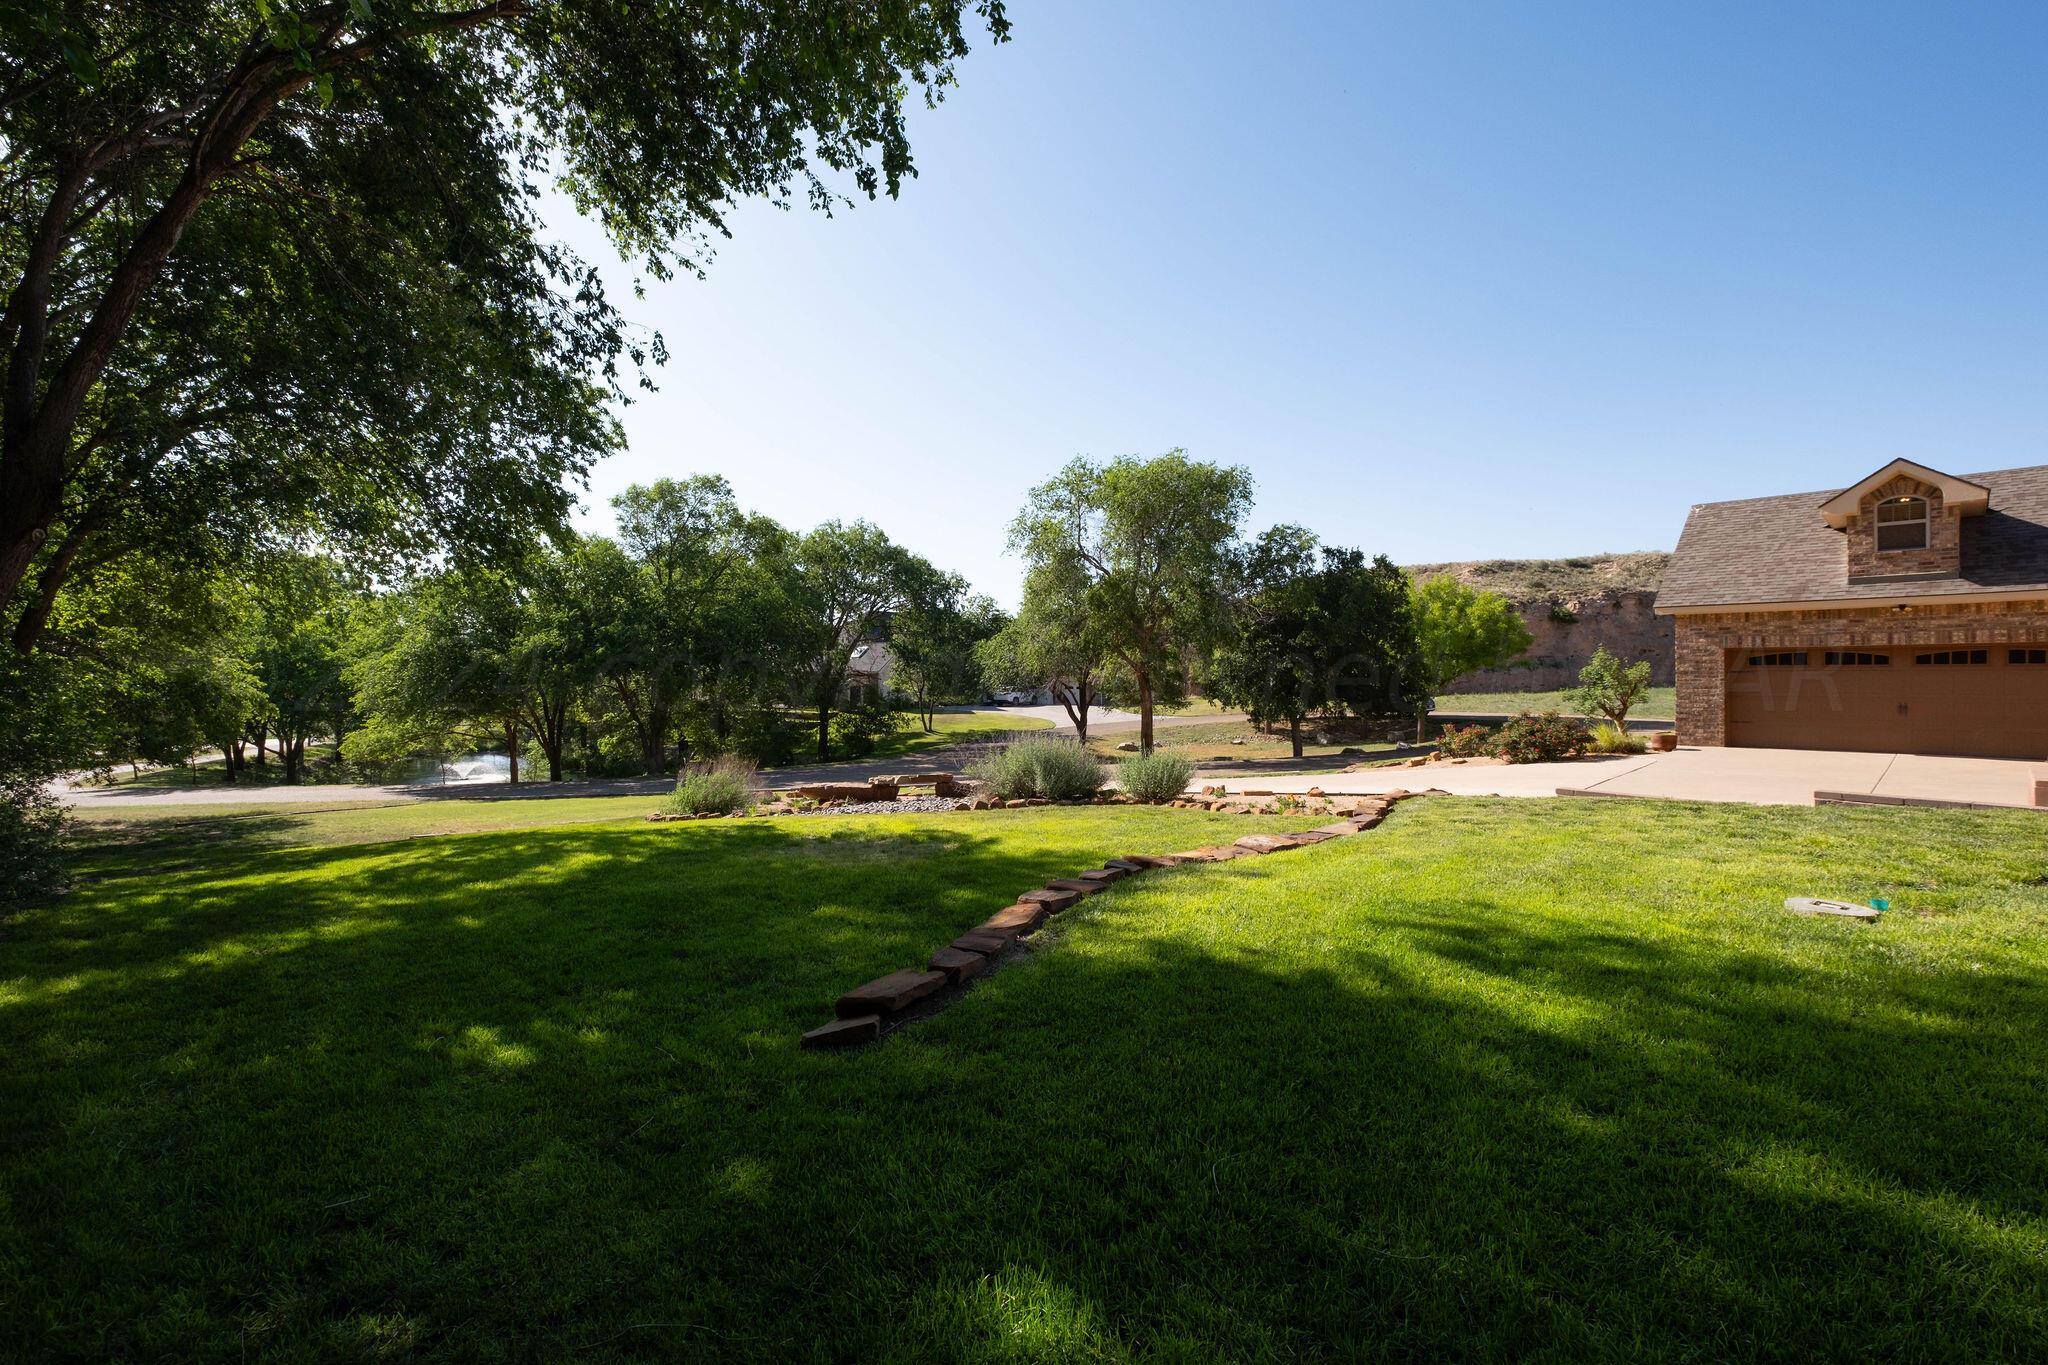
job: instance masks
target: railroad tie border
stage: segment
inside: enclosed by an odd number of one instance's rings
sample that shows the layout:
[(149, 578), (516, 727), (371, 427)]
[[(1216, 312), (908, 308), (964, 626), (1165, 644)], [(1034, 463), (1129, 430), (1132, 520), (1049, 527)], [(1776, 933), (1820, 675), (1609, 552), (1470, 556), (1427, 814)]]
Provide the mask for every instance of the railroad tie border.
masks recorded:
[(1122, 879), (1156, 869), (1269, 855), (1376, 828), (1397, 802), (1433, 792), (1413, 793), (1399, 789), (1364, 799), (1345, 818), (1299, 833), (1251, 833), (1225, 845), (1209, 845), (1174, 853), (1118, 856), (1071, 878), (1057, 878), (1019, 894), (1016, 901), (932, 953), (925, 968), (894, 971), (849, 990), (834, 1003), (834, 1020), (802, 1034), (800, 1044), (805, 1049), (846, 1049), (877, 1041), (887, 1032), (946, 1007), (964, 991), (971, 980), (997, 968), (1019, 951), (1019, 941), (1032, 935), (1049, 919)]

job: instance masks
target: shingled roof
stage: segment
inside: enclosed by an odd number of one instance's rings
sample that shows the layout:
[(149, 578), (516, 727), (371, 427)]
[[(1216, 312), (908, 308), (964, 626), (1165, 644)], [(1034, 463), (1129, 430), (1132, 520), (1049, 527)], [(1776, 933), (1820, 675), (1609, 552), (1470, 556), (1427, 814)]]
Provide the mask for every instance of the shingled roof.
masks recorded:
[(1655, 602), (1658, 610), (1720, 606), (1901, 600), (1975, 594), (2048, 593), (2048, 464), (1961, 476), (1990, 490), (1990, 508), (1983, 514), (1963, 518), (1960, 527), (1961, 574), (1956, 578), (1850, 585), (1844, 533), (1826, 526), (1818, 508), (1842, 489), (1697, 505), (1690, 513)]

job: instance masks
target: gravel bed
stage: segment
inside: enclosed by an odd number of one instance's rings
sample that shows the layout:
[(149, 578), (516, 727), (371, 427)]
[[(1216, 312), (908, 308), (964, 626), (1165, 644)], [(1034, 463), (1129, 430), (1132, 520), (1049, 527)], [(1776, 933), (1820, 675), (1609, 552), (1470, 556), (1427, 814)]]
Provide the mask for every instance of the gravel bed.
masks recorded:
[(964, 800), (952, 798), (921, 797), (858, 803), (791, 812), (792, 815), (807, 816), (874, 814), (932, 813), (952, 811), (964, 805)]

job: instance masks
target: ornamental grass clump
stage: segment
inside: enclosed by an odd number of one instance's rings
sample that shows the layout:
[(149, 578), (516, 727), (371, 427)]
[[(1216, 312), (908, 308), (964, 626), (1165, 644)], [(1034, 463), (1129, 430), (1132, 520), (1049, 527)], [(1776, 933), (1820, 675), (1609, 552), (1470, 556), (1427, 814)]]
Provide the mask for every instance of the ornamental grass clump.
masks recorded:
[(1163, 803), (1180, 797), (1185, 790), (1194, 769), (1193, 762), (1180, 755), (1156, 751), (1151, 755), (1131, 758), (1121, 762), (1117, 769), (1117, 782), (1124, 794), (1136, 800), (1151, 803)]
[(670, 813), (698, 815), (709, 814), (728, 815), (751, 808), (759, 771), (752, 763), (736, 756), (723, 756), (712, 760), (692, 763), (684, 769), (673, 792), (666, 800)]
[(1642, 738), (1615, 725), (1611, 722), (1602, 722), (1591, 729), (1588, 746), (1589, 752), (1600, 754), (1639, 754), (1646, 751), (1647, 745)]
[(1086, 798), (1100, 789), (1104, 781), (1103, 765), (1095, 756), (1072, 739), (1036, 738), (1015, 742), (972, 764), (968, 774), (983, 784), (990, 796), (1005, 800), (1039, 798), (1062, 800)]

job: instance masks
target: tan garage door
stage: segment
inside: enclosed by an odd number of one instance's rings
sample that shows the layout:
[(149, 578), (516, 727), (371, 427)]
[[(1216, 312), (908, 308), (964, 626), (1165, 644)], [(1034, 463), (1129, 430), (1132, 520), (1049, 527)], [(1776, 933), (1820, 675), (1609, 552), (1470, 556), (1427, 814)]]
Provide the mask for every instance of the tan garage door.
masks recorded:
[(1733, 746), (1872, 751), (2040, 759), (2048, 756), (2048, 644), (1952, 648), (1893, 648), (1851, 651), (1788, 649), (1730, 651), (1727, 672), (1727, 742)]

